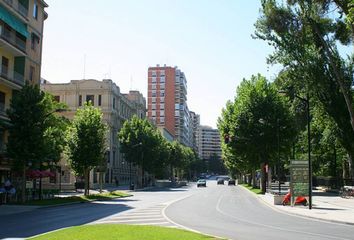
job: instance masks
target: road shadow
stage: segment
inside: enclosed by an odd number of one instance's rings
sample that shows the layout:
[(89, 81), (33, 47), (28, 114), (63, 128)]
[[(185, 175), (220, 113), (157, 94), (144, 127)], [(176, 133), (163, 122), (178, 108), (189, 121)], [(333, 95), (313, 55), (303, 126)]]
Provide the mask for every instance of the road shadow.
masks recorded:
[(331, 208), (321, 207), (315, 207), (314, 205), (313, 209), (324, 210), (338, 211), (342, 211), (346, 209), (335, 208)]
[(140, 189), (134, 191), (136, 192), (181, 192), (188, 191), (188, 188), (153, 188), (151, 189)]
[(91, 202), (92, 203), (81, 203), (63, 206), (49, 207), (37, 209), (33, 211), (10, 215), (0, 219), (0, 224), (1, 228), (0, 235), (0, 239), (5, 238), (24, 238), (71, 226), (75, 226), (85, 224), (122, 212), (132, 209), (133, 208), (122, 203), (118, 203), (112, 204), (108, 203), (104, 204)]
[(326, 192), (312, 192), (312, 195), (315, 196), (319, 196), (332, 197), (336, 197), (340, 196), (336, 193)]

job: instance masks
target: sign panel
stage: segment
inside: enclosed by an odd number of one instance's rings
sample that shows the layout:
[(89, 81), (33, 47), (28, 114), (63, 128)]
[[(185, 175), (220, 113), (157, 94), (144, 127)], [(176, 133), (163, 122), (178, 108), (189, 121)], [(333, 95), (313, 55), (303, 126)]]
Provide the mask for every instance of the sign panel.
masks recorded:
[(309, 174), (308, 161), (303, 161), (297, 160), (295, 161), (291, 161), (290, 170), (290, 182), (291, 180), (290, 185), (292, 200), (292, 206), (295, 198), (299, 196), (309, 196)]

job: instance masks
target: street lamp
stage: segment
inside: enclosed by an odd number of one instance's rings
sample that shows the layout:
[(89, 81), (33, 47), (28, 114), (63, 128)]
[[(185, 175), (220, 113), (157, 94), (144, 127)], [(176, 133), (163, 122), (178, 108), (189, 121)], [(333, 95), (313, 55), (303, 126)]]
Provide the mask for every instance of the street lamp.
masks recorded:
[[(307, 117), (307, 125), (308, 151), (308, 166), (309, 190), (309, 208), (311, 211), (312, 207), (312, 171), (311, 152), (311, 140), (310, 123), (311, 119), (310, 118), (310, 100), (309, 93), (307, 93), (306, 96), (306, 98), (301, 97), (295, 94), (294, 97), (298, 98), (300, 100), (305, 103), (306, 107)], [(279, 93), (287, 93), (284, 91), (279, 91)]]

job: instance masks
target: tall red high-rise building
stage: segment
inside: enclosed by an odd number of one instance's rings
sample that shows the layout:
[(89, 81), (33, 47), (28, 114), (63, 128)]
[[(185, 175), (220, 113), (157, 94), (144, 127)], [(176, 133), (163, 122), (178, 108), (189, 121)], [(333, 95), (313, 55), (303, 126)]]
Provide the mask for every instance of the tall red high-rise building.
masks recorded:
[(191, 119), (187, 104), (187, 88), (185, 75), (177, 67), (163, 66), (158, 65), (155, 67), (149, 67), (148, 72), (148, 118), (154, 122), (158, 126), (162, 126), (173, 135), (176, 140), (187, 146), (192, 146), (191, 137), (193, 133), (191, 131)]

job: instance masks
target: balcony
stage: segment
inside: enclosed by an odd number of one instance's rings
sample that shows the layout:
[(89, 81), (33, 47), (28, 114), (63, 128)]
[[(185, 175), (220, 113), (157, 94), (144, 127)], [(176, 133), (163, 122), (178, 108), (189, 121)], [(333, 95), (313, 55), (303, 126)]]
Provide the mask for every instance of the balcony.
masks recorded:
[[(7, 66), (2, 65), (1, 68), (0, 77), (9, 81), (11, 86), (13, 85), (10, 83), (16, 83), (18, 85), (23, 86), (24, 84), (24, 76), (21, 74), (15, 71), (13, 72), (13, 76), (10, 76), (9, 71)], [(0, 113), (1, 111), (1, 106), (0, 107)], [(0, 104), (1, 105), (1, 102)]]
[(20, 38), (16, 32), (10, 28), (4, 26), (4, 23), (0, 23), (0, 27), (2, 30), (0, 33), (0, 46), (2, 46), (12, 53), (16, 56), (26, 56), (26, 42), (25, 40)]
[(18, 1), (8, 0), (4, 0), (5, 3), (10, 7), (15, 10), (15, 11), (18, 15), (22, 17), (28, 21), (27, 16), (28, 18), (28, 8), (25, 7), (22, 3)]

